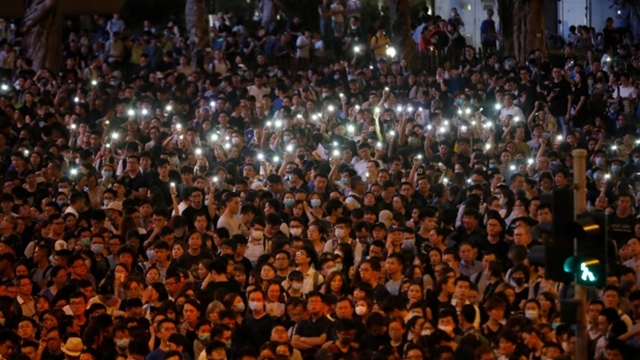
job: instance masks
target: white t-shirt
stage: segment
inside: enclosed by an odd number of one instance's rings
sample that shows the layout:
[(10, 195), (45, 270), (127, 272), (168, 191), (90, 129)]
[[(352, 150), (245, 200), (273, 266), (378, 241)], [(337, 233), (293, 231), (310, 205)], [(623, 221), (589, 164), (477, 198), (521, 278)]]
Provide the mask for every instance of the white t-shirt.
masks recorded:
[(269, 87), (265, 86), (258, 88), (254, 85), (252, 85), (247, 88), (250, 95), (252, 95), (256, 97), (256, 101), (261, 101), (262, 97), (270, 94), (271, 91)]
[(524, 115), (521, 109), (515, 105), (511, 107), (507, 109), (508, 108), (503, 108), (500, 113), (500, 118), (503, 118), (507, 116), (507, 115), (511, 115), (513, 118), (518, 117), (518, 122), (522, 122), (527, 120), (525, 118), (524, 120)]
[(314, 57), (318, 58), (319, 57), (324, 57), (324, 44), (322, 40), (314, 40), (313, 43), (313, 53)]
[[(303, 36), (299, 36), (296, 42), (296, 58), (306, 58), (306, 59), (310, 58), (310, 46), (311, 40)], [(301, 48), (299, 47), (302, 46)]]
[[(617, 98), (619, 95), (624, 98), (630, 98), (634, 99), (637, 98), (637, 89), (633, 86), (623, 87), (625, 86), (620, 85), (620, 86), (615, 88), (613, 95), (613, 98)], [(618, 88), (620, 93), (618, 95)]]

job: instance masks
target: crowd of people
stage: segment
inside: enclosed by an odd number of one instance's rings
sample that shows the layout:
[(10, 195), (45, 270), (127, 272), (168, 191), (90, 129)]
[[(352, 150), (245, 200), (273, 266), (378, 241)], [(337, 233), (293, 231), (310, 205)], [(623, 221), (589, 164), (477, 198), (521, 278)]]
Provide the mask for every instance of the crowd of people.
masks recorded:
[[(562, 320), (560, 302), (573, 297), (574, 286), (545, 279), (544, 268), (527, 260), (530, 247), (548, 242), (554, 207), (544, 196), (574, 183), (572, 149), (587, 150), (587, 198), (589, 210), (608, 214), (608, 237), (614, 244), (605, 288), (589, 291), (588, 314), (589, 358), (613, 360), (634, 358), (640, 348), (640, 164), (637, 76), (640, 72), (640, 49), (625, 28), (606, 23), (604, 53), (594, 48), (580, 54), (568, 41), (562, 59), (549, 61), (541, 48), (522, 60), (497, 52), (498, 37), (492, 11), (482, 25), (483, 57), (458, 39), (462, 18), (453, 9), (448, 20), (422, 9), (414, 35), (418, 51), (442, 47), (453, 53), (432, 71), (406, 57), (379, 20), (369, 29), (359, 29), (360, 1), (322, 0), (317, 27), (304, 21), (301, 15), (284, 24), (278, 0), (260, 0), (256, 25), (219, 13), (211, 29), (211, 49), (193, 52), (187, 30), (178, 24), (128, 24), (117, 15), (65, 21), (62, 70), (34, 69), (23, 45), (20, 26), (0, 21), (0, 181), (0, 358), (7, 360), (262, 360), (386, 359), (401, 360), (576, 359), (576, 327)], [(629, 16), (628, 4), (615, 7), (617, 17)]]

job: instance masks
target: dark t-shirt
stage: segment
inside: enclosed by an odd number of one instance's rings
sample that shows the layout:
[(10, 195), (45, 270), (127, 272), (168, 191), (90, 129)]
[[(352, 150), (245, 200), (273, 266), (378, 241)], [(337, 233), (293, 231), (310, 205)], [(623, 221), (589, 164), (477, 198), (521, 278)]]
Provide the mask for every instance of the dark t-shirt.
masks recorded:
[(252, 315), (248, 315), (241, 324), (239, 333), (243, 343), (255, 349), (259, 349), (263, 345), (269, 341), (272, 328), (275, 322), (273, 318), (267, 314), (259, 319), (255, 319)]
[(494, 244), (489, 242), (485, 235), (479, 245), (480, 254), (481, 253), (488, 250), (494, 252), (498, 261), (503, 261), (507, 259), (507, 255), (510, 245), (503, 239)]
[[(332, 323), (326, 316), (322, 316), (314, 322), (311, 318), (301, 321), (296, 328), (295, 335), (299, 335), (301, 337), (318, 337), (328, 333), (331, 327)], [(302, 355), (304, 359), (313, 358), (313, 354), (319, 349), (310, 349), (301, 351)]]
[(209, 213), (208, 209), (204, 205), (199, 209), (195, 209), (194, 207), (190, 206), (184, 209), (181, 215), (187, 219), (187, 223), (189, 231), (194, 230), (195, 228), (195, 215), (200, 212), (204, 213), (208, 223), (208, 227), (212, 224), (212, 220)]
[(139, 191), (142, 188), (149, 188), (149, 184), (147, 180), (142, 174), (139, 174), (134, 177), (133, 178), (128, 175), (124, 177), (124, 179), (126, 187), (135, 191)]
[(550, 88), (547, 92), (546, 97), (550, 96), (554, 91), (556, 94), (549, 103), (549, 110), (551, 114), (555, 117), (564, 117), (567, 113), (568, 97), (571, 93), (571, 89), (570, 84), (565, 80), (563, 79), (558, 82), (551, 81)]
[(611, 239), (615, 240), (618, 245), (619, 246), (623, 244), (628, 240), (634, 236), (635, 217), (631, 214), (624, 218), (620, 218), (615, 212), (608, 215), (608, 222), (609, 232)]
[(193, 266), (197, 268), (200, 261), (206, 259), (213, 260), (213, 255), (208, 251), (201, 249), (199, 254), (195, 256), (191, 255), (188, 251), (183, 254), (176, 262), (176, 266), (185, 269), (190, 270)]
[(165, 182), (161, 180), (161, 179), (157, 177), (150, 181), (150, 187), (158, 187), (160, 190), (162, 194), (164, 201), (165, 205), (168, 207), (172, 206), (172, 199), (170, 191), (171, 179), (168, 180), (170, 181)]

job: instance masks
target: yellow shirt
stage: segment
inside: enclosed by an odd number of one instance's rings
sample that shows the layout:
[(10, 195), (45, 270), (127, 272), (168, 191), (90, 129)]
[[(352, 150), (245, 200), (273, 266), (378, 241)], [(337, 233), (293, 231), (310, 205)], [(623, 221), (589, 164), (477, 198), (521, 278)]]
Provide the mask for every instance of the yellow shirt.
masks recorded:
[(371, 39), (370, 44), (373, 50), (374, 55), (384, 55), (386, 51), (386, 47), (385, 46), (381, 46), (377, 48), (373, 49), (373, 47), (379, 44), (389, 41), (388, 37), (385, 35), (380, 36), (374, 35)]

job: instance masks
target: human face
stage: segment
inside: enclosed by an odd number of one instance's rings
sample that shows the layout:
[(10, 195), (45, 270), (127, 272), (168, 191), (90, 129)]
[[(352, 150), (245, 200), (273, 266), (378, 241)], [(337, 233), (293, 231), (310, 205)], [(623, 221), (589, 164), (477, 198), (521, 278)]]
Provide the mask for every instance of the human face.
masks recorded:
[(190, 304), (185, 304), (183, 311), (184, 318), (186, 322), (192, 324), (196, 322), (200, 314), (200, 312), (194, 307)]

